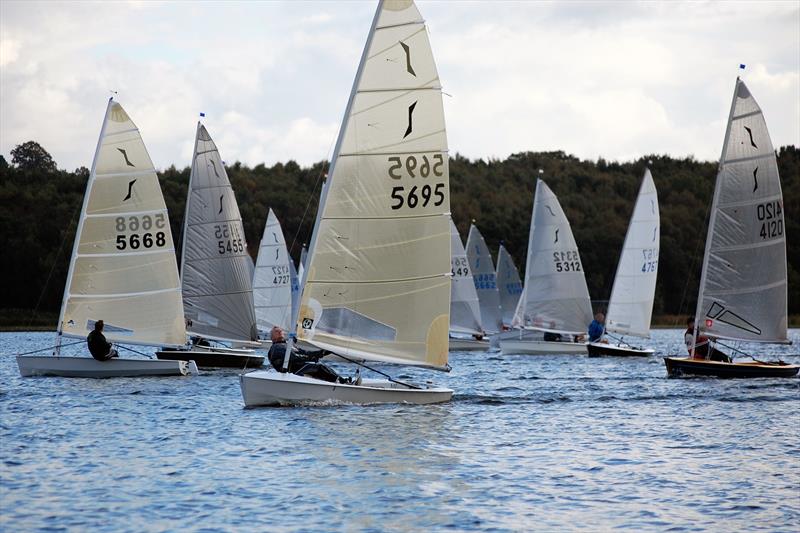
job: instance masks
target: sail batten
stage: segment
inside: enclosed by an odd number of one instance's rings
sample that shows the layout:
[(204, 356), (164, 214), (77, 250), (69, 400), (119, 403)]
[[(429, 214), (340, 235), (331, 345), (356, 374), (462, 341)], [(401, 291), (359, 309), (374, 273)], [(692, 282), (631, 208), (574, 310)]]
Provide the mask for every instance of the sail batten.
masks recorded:
[(605, 331), (625, 335), (632, 335), (645, 338), (649, 338), (658, 267), (660, 244), (660, 217), (657, 193), (651, 173), (648, 168), (644, 174), (625, 238), (616, 272), (606, 315)]
[(168, 215), (156, 173), (138, 130), (121, 105), (111, 99), (108, 104), (85, 194), (69, 269), (58, 327), (59, 333), (72, 337), (86, 337), (98, 319), (107, 324), (104, 332), (109, 341), (132, 344), (175, 346), (183, 344), (185, 337), (179, 279)]
[(218, 150), (205, 127), (198, 122), (185, 216), (181, 276), (185, 311), (190, 333), (208, 338), (250, 341), (257, 339), (256, 324), (248, 253), (240, 214), (234, 193)]
[(545, 183), (540, 178), (537, 182), (532, 214), (523, 291), (513, 321), (514, 327), (533, 327), (539, 329), (577, 334), (585, 333), (592, 319), (591, 306), (582, 263), (569, 223), (557, 198)]
[(743, 81), (737, 78), (713, 196), (696, 312), (699, 329), (710, 337), (757, 342), (788, 343), (787, 275), (784, 208), (777, 162), (763, 113)]
[(447, 366), (450, 297), (449, 190), (447, 148), (440, 85), (425, 26), (413, 1), (381, 1), (373, 20), (339, 134), (322, 198), (305, 269), (297, 323), (298, 338), (341, 354), (357, 354), (366, 359), (440, 368)]

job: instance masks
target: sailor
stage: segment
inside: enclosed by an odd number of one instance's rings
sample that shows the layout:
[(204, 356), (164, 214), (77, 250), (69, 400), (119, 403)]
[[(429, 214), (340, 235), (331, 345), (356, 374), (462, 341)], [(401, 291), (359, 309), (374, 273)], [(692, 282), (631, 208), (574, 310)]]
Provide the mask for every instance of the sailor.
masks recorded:
[(687, 329), (684, 336), (685, 344), (690, 355), (692, 355), (693, 359), (718, 361), (725, 362), (731, 362), (731, 358), (726, 354), (716, 349), (710, 345), (708, 337), (698, 332), (695, 342), (695, 336), (694, 327), (695, 317), (688, 317), (687, 322)]
[(101, 361), (105, 361), (118, 356), (118, 352), (112, 348), (112, 346), (106, 339), (102, 332), (103, 331), (104, 323), (102, 319), (95, 322), (94, 330), (87, 336), (87, 342), (89, 350), (94, 359)]
[(589, 338), (589, 342), (598, 342), (602, 339), (604, 332), (604, 323), (605, 317), (603, 313), (599, 312), (594, 316), (594, 319), (589, 326), (588, 330)]
[[(352, 379), (339, 376), (331, 367), (318, 362), (320, 358), (331, 353), (325, 350), (311, 351), (303, 349), (295, 345), (289, 358), (288, 371), (294, 374), (307, 376), (334, 383), (351, 383)], [(283, 367), (286, 350), (286, 337), (282, 328), (276, 326), (270, 331), (272, 344), (268, 353), (268, 358), (273, 367), (279, 372), (283, 373), (288, 372)]]

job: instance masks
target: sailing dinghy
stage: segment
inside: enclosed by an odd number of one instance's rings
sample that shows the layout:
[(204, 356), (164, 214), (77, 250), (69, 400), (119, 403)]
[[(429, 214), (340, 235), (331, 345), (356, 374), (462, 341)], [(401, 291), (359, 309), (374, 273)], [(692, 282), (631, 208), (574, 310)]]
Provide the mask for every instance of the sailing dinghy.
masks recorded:
[(244, 345), (257, 341), (256, 326), (249, 261), (243, 226), (235, 196), (218, 150), (204, 125), (198, 121), (184, 221), (181, 276), (183, 300), (188, 332), (195, 342), (187, 349), (162, 349), (155, 355), (165, 359), (194, 359), (200, 367), (254, 368), (263, 365), (264, 357), (256, 354), (250, 349), (211, 345), (210, 341)]
[(16, 356), (21, 376), (89, 377), (93, 378), (180, 375), (198, 372), (193, 361), (117, 358), (99, 362), (90, 356), (59, 356), (62, 337), (86, 338), (98, 319), (106, 324), (104, 333), (108, 341), (119, 345), (178, 346), (184, 343), (185, 335), (179, 278), (167, 211), (154, 167), (137, 128), (120, 104), (110, 99), (108, 104), (84, 198), (70, 262), (58, 326), (58, 345), (54, 356)]
[(538, 179), (533, 206), (523, 292), (518, 304), (512, 324), (515, 329), (500, 334), (500, 345), (502, 354), (586, 354), (586, 344), (580, 341), (592, 319), (590, 299), (578, 250), (570, 225), (557, 198), (542, 179)]
[(485, 331), (492, 336), (502, 330), (502, 321), (500, 307), (500, 296), (496, 280), (495, 268), (491, 254), (482, 235), (475, 225), (471, 223), (466, 246), (466, 252), (474, 283), (480, 304), (481, 323)]
[(456, 226), (450, 219), (451, 241), (451, 272), (452, 276), (450, 318), (450, 329), (449, 350), (454, 351), (485, 351), (489, 349), (490, 345), (488, 340), (483, 338), (485, 333), (481, 324), (480, 304), (466, 253)]
[[(700, 332), (713, 341), (723, 340), (759, 343), (790, 344), (787, 334), (787, 268), (783, 199), (776, 157), (762, 111), (744, 83), (737, 77), (713, 196), (695, 317), (694, 332)], [(797, 374), (800, 366), (778, 361), (763, 361), (761, 355), (748, 361), (723, 362), (681, 357), (664, 357), (669, 376), (698, 375), (731, 378), (774, 377), (790, 377)]]
[(655, 294), (658, 263), (660, 234), (660, 223), (657, 193), (650, 171), (646, 168), (625, 239), (613, 284), (606, 317), (605, 333), (620, 335), (616, 343), (602, 342), (591, 342), (586, 345), (590, 357), (605, 356), (648, 356), (653, 354), (655, 350), (633, 346), (624, 340), (625, 334), (645, 339), (650, 337), (650, 325)]
[[(379, 3), (362, 56), (333, 155), (328, 181), (319, 209), (306, 266), (297, 326), (297, 340), (355, 361), (373, 361), (447, 370), (450, 293), (449, 169), (441, 88), (424, 21), (412, 0), (386, 0)], [(452, 389), (416, 385), (391, 379), (365, 380), (359, 384), (341, 384), (272, 370), (246, 373), (240, 379), (245, 406), (325, 402), (347, 402), (363, 404), (397, 402), (424, 404), (449, 401)]]
[(496, 276), (496, 281), (500, 295), (500, 302), (502, 326), (503, 331), (510, 329), (523, 288), (517, 267), (515, 265), (512, 257), (501, 242), (499, 249)]
[(263, 235), (260, 244), (255, 273), (253, 280), (253, 295), (255, 304), (256, 322), (260, 338), (269, 340), (271, 328), (277, 326), (286, 331), (291, 331), (292, 317), (292, 281), (293, 264), (287, 250), (284, 235), (279, 222), (273, 210), (269, 209), (268, 215)]

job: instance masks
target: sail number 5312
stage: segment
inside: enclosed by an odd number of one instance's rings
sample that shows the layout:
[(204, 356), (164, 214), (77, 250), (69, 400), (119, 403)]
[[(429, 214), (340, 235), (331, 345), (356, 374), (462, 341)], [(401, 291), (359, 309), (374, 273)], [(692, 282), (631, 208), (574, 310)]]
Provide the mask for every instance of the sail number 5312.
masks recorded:
[[(424, 179), (431, 176), (440, 177), (444, 175), (444, 154), (438, 153), (430, 156), (426, 155), (393, 156), (388, 158), (388, 176), (394, 180), (402, 180), (405, 176), (412, 179), (418, 177)], [(423, 184), (407, 186), (398, 185), (393, 187), (391, 193), (391, 210), (397, 210), (406, 207), (414, 209), (419, 206), (426, 207), (432, 202), (435, 207), (443, 204), (445, 200), (445, 183)]]

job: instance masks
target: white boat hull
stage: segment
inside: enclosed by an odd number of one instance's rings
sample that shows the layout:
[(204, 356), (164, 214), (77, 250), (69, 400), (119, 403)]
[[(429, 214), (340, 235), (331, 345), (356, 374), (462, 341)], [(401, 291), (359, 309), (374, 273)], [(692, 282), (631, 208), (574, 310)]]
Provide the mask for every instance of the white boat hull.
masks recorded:
[(535, 330), (513, 330), (499, 334), (499, 338), (501, 353), (504, 355), (558, 355), (562, 354), (571, 355), (587, 355), (586, 343), (582, 342), (568, 342), (564, 341), (558, 342), (542, 340), (543, 334)]
[(486, 339), (479, 340), (475, 339), (461, 338), (450, 337), (449, 340), (449, 351), (488, 351), (490, 348), (490, 342)]
[(389, 403), (426, 404), (448, 402), (453, 394), (453, 390), (445, 388), (435, 388), (413, 389), (385, 380), (364, 379), (360, 385), (332, 383), (308, 377), (272, 371), (256, 371), (239, 376), (245, 407), (323, 403), (376, 404)]
[(38, 356), (17, 356), (17, 361), (20, 373), (22, 377), (41, 376), (96, 378), (159, 376), (181, 376), (199, 373), (193, 361), (184, 361), (149, 359), (128, 359), (116, 358), (106, 361), (98, 361), (90, 357)]

